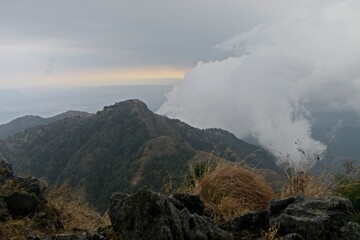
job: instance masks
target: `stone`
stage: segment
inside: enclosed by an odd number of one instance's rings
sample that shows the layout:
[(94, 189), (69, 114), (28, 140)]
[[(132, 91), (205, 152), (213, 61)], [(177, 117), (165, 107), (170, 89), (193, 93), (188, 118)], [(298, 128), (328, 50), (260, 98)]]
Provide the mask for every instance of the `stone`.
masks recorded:
[(348, 222), (347, 224), (340, 229), (342, 238), (340, 239), (353, 240), (359, 240), (360, 238), (360, 226), (358, 223), (352, 222)]
[(345, 198), (331, 196), (318, 198), (306, 198), (302, 196), (298, 196), (280, 200), (273, 199), (270, 203), (269, 208), (269, 219), (270, 227), (274, 227), (279, 226), (278, 233), (282, 236), (289, 234), (297, 233), (305, 239), (310, 240), (322, 240), (341, 239), (341, 234), (340, 230), (350, 219), (353, 213), (353, 209), (351, 203)]
[(232, 232), (234, 236), (238, 237), (242, 239), (246, 238), (251, 239), (259, 238), (261, 236), (261, 232), (269, 230), (269, 216), (267, 210), (262, 210), (264, 211), (253, 212), (245, 214), (241, 216), (235, 218), (230, 221), (226, 221), (218, 225), (222, 229), (229, 232)]
[(35, 213), (37, 207), (40, 202), (40, 199), (33, 195), (25, 192), (16, 192), (4, 197), (7, 207), (12, 217), (16, 217), (25, 216)]
[(205, 205), (204, 204), (201, 200), (199, 195), (195, 195), (178, 193), (171, 196), (172, 197), (177, 200), (181, 202), (189, 211), (189, 212), (193, 214), (195, 213), (201, 216), (204, 214)]
[(40, 181), (39, 179), (30, 177), (29, 178), (25, 178), (21, 181), (20, 185), (21, 189), (22, 187), (26, 192), (31, 193), (38, 197), (42, 199), (44, 198), (46, 188), (45, 184)]
[(118, 232), (126, 239), (147, 239), (170, 240), (174, 239), (179, 240), (205, 240), (209, 239), (226, 240), (232, 239), (231, 234), (225, 232), (206, 219), (196, 214), (191, 214), (187, 208), (179, 209), (175, 207), (170, 197), (167, 197), (151, 191), (145, 188), (132, 195), (121, 194), (117, 193), (113, 194), (110, 204), (109, 213), (113, 229)]

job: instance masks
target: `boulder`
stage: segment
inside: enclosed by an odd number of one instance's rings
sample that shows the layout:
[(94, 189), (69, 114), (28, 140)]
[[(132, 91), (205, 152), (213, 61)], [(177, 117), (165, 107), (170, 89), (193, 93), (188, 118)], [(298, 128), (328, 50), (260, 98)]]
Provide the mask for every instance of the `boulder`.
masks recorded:
[[(171, 196), (170, 196), (179, 201), (183, 204), (183, 207), (186, 207), (189, 211), (189, 212), (193, 214), (195, 213), (201, 216), (202, 215), (204, 214), (205, 205), (201, 200), (199, 195), (177, 193)], [(179, 207), (181, 208), (180, 210), (183, 208)]]
[(36, 210), (39, 203), (40, 203), (40, 199), (33, 195), (25, 192), (16, 192), (4, 197), (7, 207), (12, 217), (16, 217), (27, 216), (27, 215), (35, 213)]
[(280, 200), (274, 199), (270, 202), (269, 209), (269, 221), (270, 227), (278, 227), (278, 233), (282, 236), (289, 234), (296, 233), (308, 240), (322, 240), (341, 239), (342, 234), (340, 229), (345, 226), (350, 219), (353, 213), (353, 209), (351, 204), (348, 199), (330, 196), (318, 198), (306, 198), (302, 196), (298, 196)]
[(146, 189), (143, 189), (132, 195), (129, 195), (117, 193), (113, 194), (110, 203), (109, 214), (112, 224), (113, 229), (118, 232), (126, 239), (153, 239), (170, 240), (174, 239), (179, 240), (190, 240), (195, 239), (200, 240), (213, 239), (224, 240), (232, 239), (232, 236), (219, 228), (207, 219), (196, 214), (191, 214), (187, 208), (179, 209), (173, 204), (173, 199), (159, 194)]
[(27, 178), (17, 178), (19, 181), (18, 187), (24, 191), (34, 195), (35, 196), (41, 199), (44, 199), (45, 192), (46, 188), (45, 184), (38, 179), (37, 178), (29, 177)]
[(359, 240), (360, 238), (360, 226), (358, 223), (352, 222), (350, 222), (348, 223), (340, 229), (341, 233), (341, 239), (354, 240)]
[(261, 237), (261, 233), (267, 231), (269, 228), (269, 218), (267, 209), (262, 211), (253, 212), (237, 217), (230, 221), (226, 221), (218, 225), (222, 229), (229, 232), (232, 232), (235, 237), (242, 239), (255, 239)]

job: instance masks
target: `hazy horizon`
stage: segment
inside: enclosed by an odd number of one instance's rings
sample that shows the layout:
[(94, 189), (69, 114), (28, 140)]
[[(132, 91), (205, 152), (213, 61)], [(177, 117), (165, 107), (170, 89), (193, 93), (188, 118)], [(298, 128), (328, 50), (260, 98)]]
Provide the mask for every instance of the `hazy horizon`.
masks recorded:
[(106, 106), (111, 105), (117, 102), (129, 99), (137, 98), (145, 102), (152, 111), (156, 111), (165, 100), (164, 94), (172, 89), (172, 85), (115, 85), (113, 86), (86, 87), (68, 88), (70, 87), (57, 88), (30, 88), (6, 90), (0, 90), (0, 125), (20, 117), (27, 115), (37, 115), (43, 117), (50, 117), (70, 110), (83, 111), (94, 113)]

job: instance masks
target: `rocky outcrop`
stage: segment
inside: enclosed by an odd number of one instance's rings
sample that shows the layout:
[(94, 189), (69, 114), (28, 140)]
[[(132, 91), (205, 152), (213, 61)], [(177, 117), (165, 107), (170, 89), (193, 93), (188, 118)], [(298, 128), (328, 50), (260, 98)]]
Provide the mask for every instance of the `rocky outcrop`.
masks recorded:
[(13, 219), (14, 218), (25, 216), (35, 213), (39, 204), (44, 200), (44, 196), (46, 187), (39, 179), (30, 177), (26, 178), (16, 177), (13, 175), (13, 171), (11, 165), (7, 163), (3, 160), (0, 160), (0, 181), (1, 185), (0, 192), (0, 220), (4, 217), (6, 218), (6, 214), (9, 213)]
[[(56, 209), (49, 205), (47, 203), (45, 196), (45, 185), (39, 179), (30, 177), (24, 178), (14, 176), (11, 165), (0, 159), (0, 221), (5, 225), (11, 226), (10, 221), (16, 221), (24, 223), (28, 221), (33, 225), (26, 230), (26, 239), (34, 239), (40, 240), (39, 235), (50, 234), (62, 229), (63, 226), (59, 219), (59, 215)], [(0, 239), (9, 239), (2, 234), (6, 234), (0, 231)], [(37, 230), (41, 229), (44, 233), (40, 234), (31, 227), (37, 228)], [(11, 227), (6, 228), (7, 234), (11, 234)], [(27, 227), (20, 224), (19, 228), (25, 229)]]
[(258, 212), (250, 213), (219, 225), (223, 229), (227, 231), (232, 232), (235, 237), (241, 239), (252, 239), (261, 238), (268, 229), (276, 229), (277, 235), (283, 239), (329, 240), (336, 239), (360, 239), (360, 226), (356, 223), (349, 222), (353, 214), (353, 209), (351, 203), (346, 199), (339, 197), (335, 197), (331, 196), (318, 198), (308, 198), (301, 196), (297, 196), (284, 199), (274, 199), (270, 202), (268, 210)]
[(14, 219), (19, 222), (26, 218), (31, 223), (23, 233), (30, 240), (56, 239), (61, 240), (138, 240), (154, 239), (163, 240), (204, 240), (208, 239), (217, 240), (240, 239), (274, 239), (274, 234), (280, 240), (310, 240), (317, 239), (321, 240), (344, 239), (354, 240), (360, 239), (360, 225), (351, 221), (353, 213), (353, 207), (347, 199), (332, 196), (317, 198), (310, 198), (299, 196), (282, 199), (273, 199), (269, 204), (268, 209), (243, 215), (217, 225), (204, 215), (204, 204), (198, 195), (176, 194), (165, 196), (146, 189), (141, 190), (132, 195), (116, 193), (111, 198), (109, 213), (112, 225), (99, 229), (97, 233), (93, 235), (86, 231), (73, 229), (66, 233), (63, 232), (63, 227), (58, 210), (48, 205), (45, 195), (45, 185), (36, 178), (22, 178), (14, 176), (10, 165), (0, 160), (0, 239), (7, 239), (12, 232), (12, 226), (8, 230), (7, 235), (3, 235), (1, 228)]
[(301, 196), (293, 197), (281, 200), (272, 200), (269, 207), (269, 220), (270, 226), (274, 227), (278, 225), (279, 227), (278, 233), (281, 234), (297, 233), (305, 239), (312, 240), (327, 239), (325, 240), (336, 239), (340, 239), (341, 235), (340, 229), (348, 222), (353, 214), (353, 209), (351, 203), (346, 199), (338, 197), (306, 198)]
[(237, 217), (230, 221), (227, 221), (219, 224), (219, 227), (224, 230), (231, 232), (237, 239), (255, 239), (260, 237), (262, 232), (266, 232), (269, 228), (269, 215), (267, 209), (262, 211), (254, 212), (246, 214), (242, 216)]
[(142, 189), (133, 195), (129, 195), (117, 193), (113, 195), (111, 199), (109, 213), (113, 229), (118, 232), (126, 239), (139, 239), (186, 240), (196, 239), (199, 240), (213, 239), (224, 240), (232, 239), (231, 235), (220, 229), (207, 219), (196, 214), (191, 214), (187, 208), (179, 208), (176, 206), (182, 206), (181, 202), (174, 204), (175, 198), (170, 198), (151, 191), (147, 189)]
[(179, 209), (182, 210), (183, 208), (187, 208), (188, 211), (193, 214), (195, 213), (199, 215), (204, 215), (205, 205), (201, 200), (199, 195), (186, 194), (178, 193), (176, 194), (170, 195), (170, 198), (173, 198), (177, 200), (178, 201), (173, 201), (174, 205)]

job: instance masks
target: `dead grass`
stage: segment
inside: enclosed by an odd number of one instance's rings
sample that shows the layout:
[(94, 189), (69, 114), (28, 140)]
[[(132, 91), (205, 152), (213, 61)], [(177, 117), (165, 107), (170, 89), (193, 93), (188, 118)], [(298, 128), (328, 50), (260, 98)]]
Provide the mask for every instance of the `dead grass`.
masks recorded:
[(62, 223), (64, 227), (64, 231), (70, 231), (78, 229), (85, 230), (91, 233), (95, 233), (99, 227), (104, 227), (110, 225), (110, 220), (108, 214), (101, 215), (96, 211), (86, 202), (81, 194), (75, 194), (73, 189), (66, 183), (61, 186), (51, 191), (48, 195), (48, 199), (49, 203), (57, 209), (60, 214), (59, 218)]
[(273, 190), (262, 177), (253, 170), (244, 168), (237, 164), (224, 161), (220, 163), (212, 170), (204, 172), (203, 176), (199, 180), (195, 186), (195, 190), (199, 193), (207, 208), (209, 209), (214, 220), (229, 219), (243, 214), (250, 211), (255, 211), (267, 208), (269, 202), (275, 195)]
[(15, 220), (11, 220), (1, 223), (0, 224), (0, 239), (15, 240), (27, 240), (27, 237), (26, 237), (28, 229), (32, 227), (34, 225), (32, 221), (27, 218), (23, 218), (25, 219)]
[(278, 231), (280, 227), (280, 226), (278, 223), (276, 226), (272, 227), (269, 228), (267, 232), (262, 232), (262, 234), (261, 234), (263, 239), (266, 240), (277, 240), (279, 239), (277, 235)]
[(300, 172), (290, 177), (289, 176), (281, 195), (282, 198), (299, 195), (310, 197), (319, 197), (327, 195), (331, 193), (331, 186), (325, 178), (321, 176), (315, 176), (308, 173)]
[(283, 198), (292, 196), (301, 195), (309, 197), (319, 197), (327, 195), (331, 195), (335, 185), (334, 178), (334, 167), (336, 163), (336, 159), (332, 162), (327, 165), (323, 165), (320, 160), (322, 156), (326, 154), (326, 152), (322, 152), (316, 155), (311, 156), (305, 152), (301, 144), (301, 140), (297, 140), (295, 143), (299, 152), (302, 157), (302, 162), (295, 161), (288, 155), (279, 155), (281, 162), (286, 163), (283, 167), (287, 177), (282, 191), (279, 195)]

